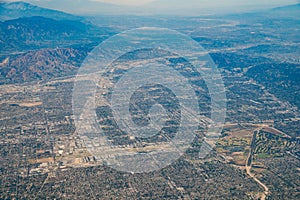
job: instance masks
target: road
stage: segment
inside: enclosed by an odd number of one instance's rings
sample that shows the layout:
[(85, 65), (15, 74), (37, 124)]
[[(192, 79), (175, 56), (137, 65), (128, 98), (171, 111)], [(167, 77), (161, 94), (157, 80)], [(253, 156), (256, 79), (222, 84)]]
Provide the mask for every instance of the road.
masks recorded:
[(261, 128), (254, 130), (254, 133), (251, 144), (250, 149), (250, 151), (247, 159), (246, 162), (245, 169), (246, 167), (246, 173), (255, 181), (262, 187), (264, 188), (264, 191), (261, 196), (261, 200), (265, 200), (266, 198), (270, 193), (269, 188), (264, 184), (257, 178), (256, 178), (254, 174), (251, 173), (252, 164), (254, 151), (255, 149), (255, 145), (256, 137), (259, 132)]

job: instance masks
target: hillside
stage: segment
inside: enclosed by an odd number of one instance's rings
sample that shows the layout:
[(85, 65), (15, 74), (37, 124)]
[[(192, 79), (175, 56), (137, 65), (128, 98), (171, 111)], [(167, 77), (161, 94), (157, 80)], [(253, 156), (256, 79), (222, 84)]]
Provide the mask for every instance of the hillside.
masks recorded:
[(58, 11), (41, 8), (27, 3), (19, 2), (14, 3), (1, 3), (1, 8), (3, 12), (0, 13), (1, 19), (16, 18), (0, 22), (0, 84), (13, 83), (19, 83), (44, 79), (48, 79), (68, 75), (76, 74), (76, 69), (93, 46), (96, 46), (106, 38), (114, 34), (113, 28), (99, 27), (95, 26), (82, 18), (71, 15)]
[(22, 2), (3, 2), (5, 3), (0, 3), (0, 21), (2, 21), (20, 18), (25, 17), (40, 16), (55, 19), (75, 20), (79, 20), (83, 18), (69, 14), (63, 12), (39, 7), (28, 3)]
[(41, 48), (67, 46), (80, 43), (85, 43), (98, 42), (102, 41), (102, 38), (110, 34), (113, 30), (106, 28), (101, 28), (95, 27), (91, 25), (83, 23), (79, 21), (73, 21), (65, 20), (59, 21), (52, 19), (41, 17), (31, 17), (27, 18), (22, 18), (0, 22), (0, 44), (1, 42), (0, 51), (4, 54), (8, 54), (9, 52), (24, 51)]
[(87, 54), (87, 49), (61, 48), (59, 49), (44, 49), (36, 51), (32, 51), (22, 54), (15, 56), (10, 56), (0, 62), (0, 85), (6, 83), (21, 83), (25, 82), (41, 80), (45, 80), (57, 77), (76, 74), (77, 70)]

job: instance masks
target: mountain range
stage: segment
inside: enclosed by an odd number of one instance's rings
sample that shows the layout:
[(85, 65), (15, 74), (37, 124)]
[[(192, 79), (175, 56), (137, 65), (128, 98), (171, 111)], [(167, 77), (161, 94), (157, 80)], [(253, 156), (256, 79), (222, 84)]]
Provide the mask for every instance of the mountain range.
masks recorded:
[(230, 0), (225, 1), (219, 0), (210, 1), (206, 0), (189, 0), (185, 1), (179, 0), (157, 0), (152, 2), (137, 6), (119, 5), (109, 3), (105, 3), (94, 0), (49, 0), (45, 1), (33, 0), (28, 0), (26, 1), (42, 7), (45, 7), (57, 10), (62, 10), (69, 13), (74, 13), (82, 15), (152, 15), (174, 15), (197, 16), (202, 15), (223, 14), (240, 13), (278, 7), (282, 5), (286, 5), (295, 1), (288, 0), (283, 4), (276, 1), (261, 1), (260, 3), (257, 1), (252, 1)]
[(87, 50), (82, 49), (66, 48), (47, 48), (34, 51), (30, 51), (22, 54), (10, 56), (5, 58), (0, 64), (0, 85), (4, 83), (14, 83), (12, 84), (34, 81), (52, 79), (50, 78), (65, 76), (70, 75), (74, 75), (87, 54)]
[(1, 3), (0, 4), (0, 21), (15, 19), (23, 17), (41, 16), (50, 18), (58, 20), (60, 19), (69, 20), (79, 20), (83, 18), (78, 16), (77, 16), (63, 12), (57, 10), (53, 10), (40, 7), (24, 2), (3, 2)]
[(39, 16), (34, 16), (32, 17), (27, 17), (4, 21), (5, 22), (0, 22), (0, 45), (1, 43), (0, 50), (1, 54), (9, 54), (9, 52), (20, 52), (37, 49), (50, 47), (53, 48), (60, 47), (64, 47), (80, 43), (90, 43), (94, 42), (101, 41), (113, 32), (110, 28), (101, 27), (97, 27), (90, 24), (84, 23), (80, 21), (64, 20), (56, 20)]
[[(99, 22), (95, 25), (89, 22), (87, 17), (79, 17), (59, 11), (46, 9), (20, 2), (2, 3), (0, 7), (4, 11), (0, 13), (0, 35), (0, 84), (15, 83), (22, 83), (30, 81), (49, 79), (69, 75), (74, 75), (87, 54), (96, 46), (105, 39), (118, 32), (119, 28), (127, 31), (130, 27), (151, 26), (157, 26), (174, 29), (186, 33), (192, 32), (191, 36), (195, 38), (198, 34), (202, 37), (198, 42), (207, 49), (220, 50), (246, 44), (254, 45), (251, 49), (237, 50), (237, 53), (229, 54), (227, 58), (223, 52), (219, 53), (217, 59), (212, 55), (217, 64), (220, 59), (228, 71), (237, 67), (246, 68), (252, 66), (247, 75), (267, 86), (276, 94), (283, 99), (287, 100), (300, 107), (299, 95), (288, 95), (293, 91), (299, 91), (299, 69), (297, 64), (299, 60), (297, 44), (299, 44), (299, 22), (300, 4), (280, 7), (264, 11), (259, 11), (252, 13), (216, 16), (212, 17), (198, 17), (122, 16), (96, 16)], [(256, 55), (268, 57), (268, 66), (264, 61), (260, 62)], [(221, 60), (232, 60), (231, 65)], [(240, 62), (242, 55), (249, 56)], [(286, 61), (286, 65), (281, 64), (282, 60)], [(256, 45), (260, 43), (267, 43), (263, 45)], [(283, 78), (278, 82), (278, 77)], [(286, 83), (284, 88), (282, 82)]]
[(15, 2), (11, 3), (1, 3), (0, 22), (0, 84), (13, 83), (19, 83), (38, 80), (43, 80), (51, 78), (74, 74), (89, 51), (95, 46), (114, 33), (113, 29), (105, 27), (99, 27), (92, 24), (82, 17), (80, 17), (59, 11), (41, 8), (24, 2)]

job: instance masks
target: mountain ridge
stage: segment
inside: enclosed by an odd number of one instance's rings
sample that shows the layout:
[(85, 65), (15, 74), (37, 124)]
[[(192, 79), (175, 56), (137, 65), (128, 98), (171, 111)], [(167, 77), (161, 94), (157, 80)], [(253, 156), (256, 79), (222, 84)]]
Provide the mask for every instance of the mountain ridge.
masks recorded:
[(9, 20), (25, 17), (27, 17), (40, 16), (57, 20), (61, 19), (74, 20), (81, 20), (84, 18), (77, 16), (57, 10), (53, 10), (34, 5), (33, 4), (21, 1), (16, 1), (18, 2), (0, 2), (0, 21), (4, 21)]
[(110, 3), (99, 2), (99, 1), (76, 0), (76, 4), (71, 0), (61, 0), (41, 1), (29, 0), (27, 1), (43, 7), (48, 7), (52, 9), (61, 10), (61, 8), (68, 12), (77, 14), (82, 15), (136, 15), (141, 16), (143, 15), (148, 16), (155, 15), (192, 16), (229, 14), (249, 12), (252, 12), (260, 10), (266, 10), (282, 6), (284, 4), (274, 3), (265, 3), (257, 4), (249, 2), (245, 4), (241, 3), (232, 3), (235, 1), (226, 2), (223, 6), (221, 1), (217, 1), (213, 2), (206, 1), (202, 3), (197, 0), (190, 0), (182, 5), (182, 1), (178, 0), (174, 0), (171, 5), (169, 0), (159, 0), (140, 5), (133, 6), (123, 5), (118, 5)]
[(1, 42), (0, 50), (2, 54), (6, 52), (25, 51), (43, 48), (61, 46), (67, 46), (76, 43), (85, 41), (89, 43), (93, 40), (97, 41), (101, 39), (94, 38), (96, 33), (99, 33), (95, 36), (99, 37), (102, 35), (109, 34), (110, 30), (106, 28), (101, 28), (95, 27), (89, 24), (86, 24), (80, 21), (64, 20), (58, 20), (37, 16), (32, 17), (27, 17), (9, 20), (0, 23), (0, 44)]

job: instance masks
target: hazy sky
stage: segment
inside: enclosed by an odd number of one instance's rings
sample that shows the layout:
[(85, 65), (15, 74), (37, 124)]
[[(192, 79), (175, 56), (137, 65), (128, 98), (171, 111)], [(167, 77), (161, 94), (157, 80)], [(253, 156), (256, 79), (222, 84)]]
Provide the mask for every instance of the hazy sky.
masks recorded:
[(97, 1), (101, 2), (110, 3), (122, 5), (140, 5), (154, 1), (156, 0), (90, 0), (93, 1)]

